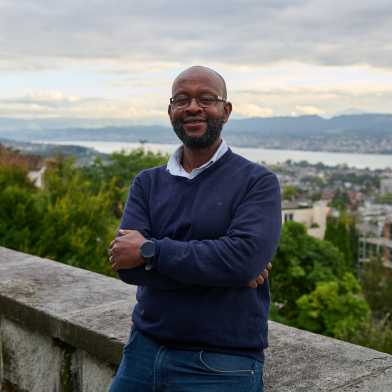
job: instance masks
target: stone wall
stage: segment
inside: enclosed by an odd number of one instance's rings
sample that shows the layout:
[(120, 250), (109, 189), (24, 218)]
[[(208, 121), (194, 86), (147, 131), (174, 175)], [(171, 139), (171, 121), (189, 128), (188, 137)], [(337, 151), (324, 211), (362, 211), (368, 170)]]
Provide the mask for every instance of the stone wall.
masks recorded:
[[(0, 383), (2, 392), (95, 392), (106, 391), (120, 359), (123, 345), (127, 339), (131, 324), (130, 317), (135, 300), (135, 287), (127, 285), (118, 280), (44, 259), (0, 247)], [(266, 392), (307, 391), (357, 391), (392, 392), (392, 356), (379, 352), (270, 322), (270, 347), (267, 351), (265, 375)]]

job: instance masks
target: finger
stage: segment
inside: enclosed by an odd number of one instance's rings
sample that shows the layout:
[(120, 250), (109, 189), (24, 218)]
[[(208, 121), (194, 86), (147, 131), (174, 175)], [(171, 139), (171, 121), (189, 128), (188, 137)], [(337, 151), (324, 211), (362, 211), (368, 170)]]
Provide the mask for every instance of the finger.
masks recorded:
[(118, 232), (118, 234), (120, 237), (128, 234), (134, 230), (132, 230), (120, 229)]
[(270, 261), (267, 265), (267, 268), (270, 272), (272, 269), (272, 264)]
[(112, 240), (109, 247), (112, 248), (115, 243), (116, 239)]
[(253, 288), (257, 288), (257, 284), (256, 280), (251, 280), (253, 281), (249, 282), (248, 287)]
[(256, 281), (258, 285), (262, 285), (264, 283), (264, 279), (262, 275), (260, 274), (256, 279)]
[(116, 263), (113, 263), (112, 266), (112, 270), (116, 272), (118, 271), (119, 267), (120, 266)]
[(113, 259), (115, 255), (116, 256), (118, 252), (118, 248), (115, 246), (114, 246), (110, 249), (109, 258), (112, 257)]
[(112, 254), (109, 258), (109, 262), (113, 265), (114, 262)]
[(265, 269), (261, 274), (265, 280), (268, 279), (269, 273), (267, 269)]

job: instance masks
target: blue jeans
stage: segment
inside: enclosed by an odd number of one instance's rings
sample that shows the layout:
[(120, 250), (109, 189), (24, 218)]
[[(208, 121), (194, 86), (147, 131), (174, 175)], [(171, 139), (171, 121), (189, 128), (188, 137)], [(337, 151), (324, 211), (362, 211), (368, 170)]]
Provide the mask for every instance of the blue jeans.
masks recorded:
[(159, 345), (153, 340), (133, 329), (128, 342), (124, 349), (121, 362), (111, 386), (109, 392), (217, 392), (263, 392), (263, 383), (262, 379), (263, 363), (248, 357), (203, 351), (189, 351), (172, 349)]

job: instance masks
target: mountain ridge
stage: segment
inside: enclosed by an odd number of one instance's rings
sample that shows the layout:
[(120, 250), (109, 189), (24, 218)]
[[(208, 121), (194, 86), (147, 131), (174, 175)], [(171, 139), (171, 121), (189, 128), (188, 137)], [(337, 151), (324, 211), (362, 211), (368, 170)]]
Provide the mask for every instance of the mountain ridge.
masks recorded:
[[(262, 118), (258, 117), (242, 119), (233, 118), (224, 127), (223, 134), (226, 140), (234, 146), (294, 149), (307, 150), (382, 153), (392, 154), (392, 114), (366, 114), (339, 115), (328, 119), (315, 115), (293, 117), (287, 116)], [(0, 137), (21, 141), (82, 141), (127, 142), (178, 143), (178, 138), (169, 126), (157, 125), (130, 125), (108, 124), (104, 126), (98, 126), (96, 121), (93, 127), (74, 126), (78, 123), (73, 118), (71, 126), (65, 126), (61, 119), (19, 119), (15, 121), (9, 118), (0, 118)]]

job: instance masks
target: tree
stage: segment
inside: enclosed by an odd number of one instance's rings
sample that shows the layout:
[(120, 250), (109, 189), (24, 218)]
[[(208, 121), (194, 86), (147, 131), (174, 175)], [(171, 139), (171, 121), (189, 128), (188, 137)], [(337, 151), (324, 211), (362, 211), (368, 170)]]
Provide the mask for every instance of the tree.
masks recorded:
[(36, 188), (27, 178), (28, 160), (14, 152), (11, 160), (9, 151), (5, 156), (0, 148), (0, 245), (12, 248), (105, 274), (114, 275), (107, 259), (107, 249), (116, 232), (131, 180), (140, 171), (166, 162), (167, 156), (144, 151), (140, 149), (127, 154), (113, 154), (109, 160), (104, 161), (99, 159), (90, 167), (82, 168), (76, 166), (74, 160), (60, 157), (52, 158), (46, 162), (47, 169), (45, 173), (43, 190)]
[(352, 274), (347, 272), (338, 280), (327, 282), (318, 282), (316, 288), (311, 293), (301, 296), (297, 301), (299, 312), (297, 320), (297, 326), (315, 332), (334, 337), (341, 338), (354, 335), (360, 326), (367, 322), (370, 314), (369, 307), (363, 296), (360, 284)]
[(6, 166), (4, 164), (0, 166), (0, 245), (11, 248), (27, 252), (29, 251), (38, 238), (35, 225), (39, 224), (40, 212), (36, 200), (37, 193), (36, 190), (27, 177), (27, 168), (16, 165)]
[(283, 188), (283, 199), (286, 200), (293, 200), (299, 195), (300, 191), (298, 187), (291, 185), (285, 185)]
[(357, 249), (358, 245), (357, 240), (357, 235), (354, 222), (348, 215), (345, 211), (340, 211), (339, 218), (331, 217), (327, 217), (327, 225), (325, 234), (324, 239), (330, 242), (335, 246), (343, 253), (347, 269), (352, 269), (356, 263), (356, 259), (354, 259), (353, 254), (357, 255)]
[(112, 274), (107, 258), (107, 248), (116, 231), (117, 223), (110, 209), (111, 204), (110, 193), (103, 191), (93, 192), (93, 186), (86, 178), (81, 170), (74, 166), (73, 162), (69, 160), (62, 160), (52, 164), (45, 174), (44, 187), (41, 197), (44, 212), (41, 219), (41, 223), (37, 228), (40, 232), (39, 239), (33, 246), (32, 251), (36, 254), (72, 265), (107, 274)]
[(387, 204), (392, 205), (392, 193), (386, 193), (382, 195), (378, 197), (377, 197), (376, 201), (379, 203), (383, 204)]
[(338, 189), (335, 194), (330, 204), (330, 206), (339, 210), (346, 210), (350, 202), (347, 192)]
[(271, 281), (272, 301), (279, 306), (279, 317), (283, 317), (288, 323), (294, 323), (298, 314), (297, 299), (303, 295), (312, 292), (316, 287), (317, 283), (333, 281), (343, 276), (347, 269), (342, 253), (329, 242), (320, 240), (310, 236), (306, 232), (305, 226), (296, 222), (288, 222), (283, 225), (280, 243), (275, 257), (273, 261), (273, 272), (271, 275)]
[(104, 161), (98, 157), (91, 166), (82, 169), (85, 176), (90, 182), (94, 193), (103, 190), (110, 193), (111, 205), (111, 209), (115, 217), (120, 218), (123, 210), (130, 184), (134, 177), (141, 171), (145, 169), (161, 165), (167, 162), (168, 156), (164, 154), (156, 153), (141, 148), (126, 153), (123, 152), (111, 154), (108, 160)]
[(360, 277), (365, 295), (371, 307), (374, 316), (377, 320), (381, 320), (387, 316), (392, 322), (392, 271), (384, 266), (381, 257), (369, 259), (371, 260), (364, 264), (360, 273)]
[(345, 336), (344, 339), (348, 340), (353, 343), (372, 348), (379, 351), (388, 353), (392, 355), (392, 322), (388, 320), (388, 317), (383, 318), (385, 319), (377, 320), (373, 319), (368, 322), (361, 325), (353, 335), (349, 336)]

